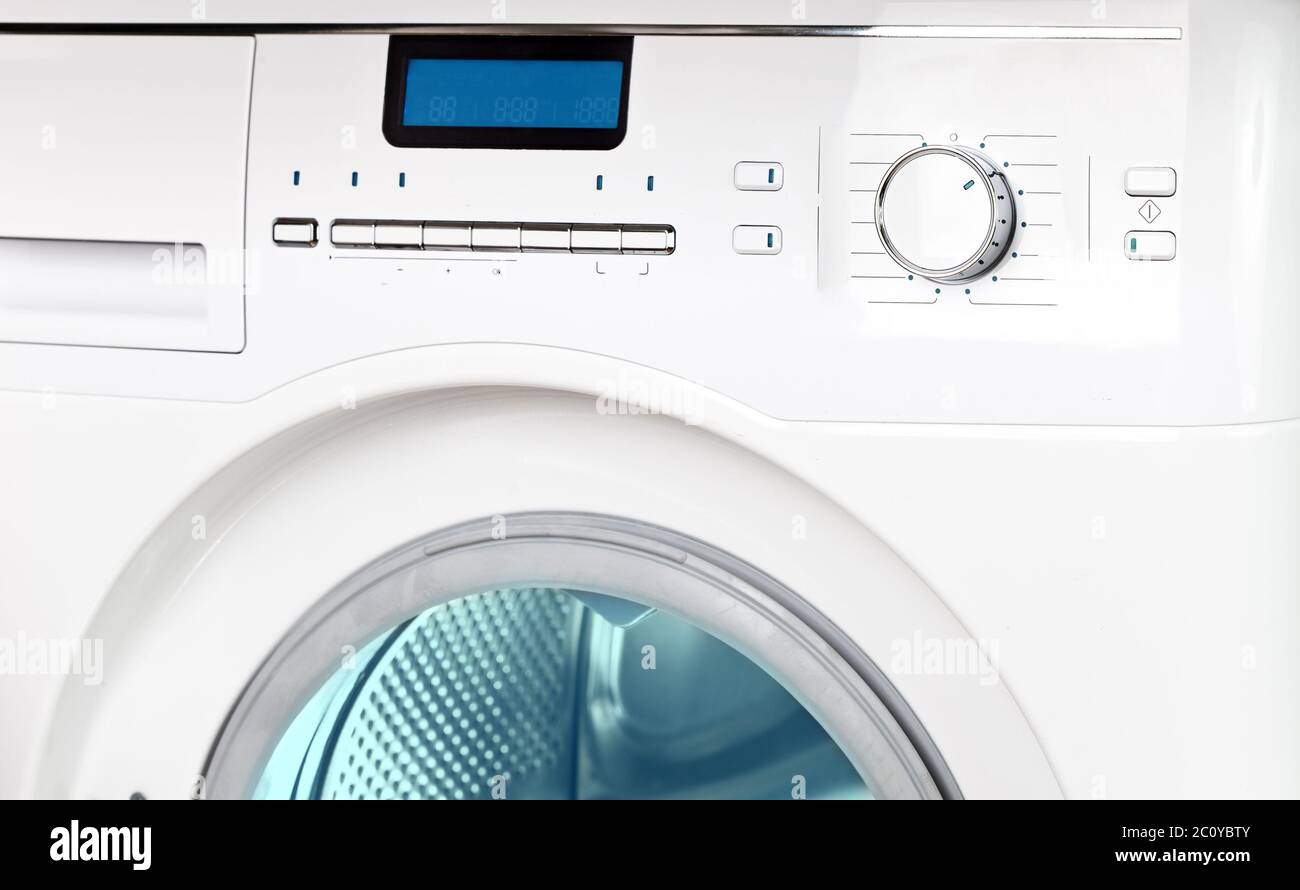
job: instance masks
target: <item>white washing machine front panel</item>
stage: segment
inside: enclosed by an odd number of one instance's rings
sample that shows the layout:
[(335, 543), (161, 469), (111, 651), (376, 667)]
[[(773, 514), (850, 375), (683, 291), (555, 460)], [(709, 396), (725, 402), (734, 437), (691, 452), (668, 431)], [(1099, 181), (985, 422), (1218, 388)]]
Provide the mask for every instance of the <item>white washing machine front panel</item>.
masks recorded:
[[(669, 531), (768, 577), (885, 677), (873, 691), (908, 741), (897, 762), (930, 769), (910, 790), (975, 796), (1300, 796), (1300, 672), (1289, 636), (1300, 617), (1300, 305), (1293, 297), (1295, 220), (1299, 8), (1281, 0), (1083, 4), (796, 4), (598, 3), (511, 2), (503, 19), (470, 2), (444, 3), (433, 23), (424, 3), (313, 4), (310, 11), (232, 0), (198, 23), (73, 2), (51, 12), (0, 1), (0, 76), (26, 85), (0, 96), (0, 171), (0, 396), (0, 640), (102, 640), (109, 683), (48, 674), (0, 674), (0, 795), (182, 796), (200, 793), (262, 668), (329, 594), (405, 546), (512, 516), (592, 515)], [(495, 59), (505, 40), (629, 48), (619, 144), (606, 148), (420, 147), (391, 95), (394, 48), (424, 59), (460, 40)], [(403, 607), (439, 602), (414, 573)], [(541, 572), (510, 583), (562, 586), (573, 580)], [(971, 664), (944, 661), (945, 645), (976, 653)], [(802, 702), (797, 672), (772, 670)]]

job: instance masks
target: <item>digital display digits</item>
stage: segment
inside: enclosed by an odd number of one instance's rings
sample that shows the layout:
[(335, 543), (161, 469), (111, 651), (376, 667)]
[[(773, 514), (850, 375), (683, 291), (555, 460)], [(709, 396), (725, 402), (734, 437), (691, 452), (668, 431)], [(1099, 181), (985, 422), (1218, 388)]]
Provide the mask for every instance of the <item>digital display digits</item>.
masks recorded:
[(409, 127), (524, 128), (586, 130), (610, 130), (619, 126), (624, 63), (616, 60), (596, 60), (411, 58), (407, 65), (402, 124)]

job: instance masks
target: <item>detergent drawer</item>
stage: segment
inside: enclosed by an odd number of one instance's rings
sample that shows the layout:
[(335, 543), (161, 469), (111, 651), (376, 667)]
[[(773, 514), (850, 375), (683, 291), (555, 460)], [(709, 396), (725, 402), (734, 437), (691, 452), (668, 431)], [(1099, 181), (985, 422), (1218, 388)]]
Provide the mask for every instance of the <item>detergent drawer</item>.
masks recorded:
[(244, 345), (244, 297), (249, 265), (244, 254), (243, 227), (248, 116), (254, 42), (252, 37), (0, 35), (0, 283), (0, 341), (238, 353)]

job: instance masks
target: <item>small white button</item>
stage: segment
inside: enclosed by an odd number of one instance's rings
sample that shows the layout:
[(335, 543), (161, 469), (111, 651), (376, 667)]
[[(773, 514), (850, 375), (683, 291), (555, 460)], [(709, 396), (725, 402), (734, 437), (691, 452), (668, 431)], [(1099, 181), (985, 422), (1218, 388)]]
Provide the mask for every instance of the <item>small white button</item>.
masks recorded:
[(374, 242), (376, 247), (387, 248), (420, 248), (422, 244), (422, 237), (421, 224), (417, 222), (408, 222), (393, 221), (389, 222), (376, 222), (374, 232)]
[(317, 222), (313, 219), (296, 218), (290, 219), (283, 218), (273, 221), (272, 239), (277, 244), (287, 246), (314, 246), (317, 242)]
[(521, 235), (521, 245), (523, 250), (527, 252), (545, 252), (562, 251), (567, 252), (570, 248), (569, 226), (560, 224), (524, 224)]
[(1176, 238), (1173, 232), (1165, 231), (1130, 231), (1125, 236), (1124, 248), (1127, 259), (1142, 261), (1170, 261), (1176, 257)]
[(734, 180), (736, 188), (741, 190), (758, 191), (776, 191), (781, 189), (783, 185), (783, 166), (776, 162), (738, 162), (734, 170)]
[(671, 227), (657, 226), (623, 226), (621, 246), (623, 254), (667, 254), (672, 252), (675, 246), (675, 232)]
[(1168, 197), (1175, 194), (1177, 183), (1177, 177), (1174, 169), (1167, 167), (1132, 167), (1127, 170), (1125, 176), (1125, 190), (1128, 195), (1136, 197)]
[(373, 221), (342, 220), (333, 222), (331, 229), (331, 241), (335, 246), (348, 247), (374, 247), (374, 225)]
[(766, 226), (743, 225), (735, 227), (733, 231), (733, 249), (740, 254), (779, 254), (782, 247), (782, 233), (778, 227)]
[(471, 231), (469, 223), (443, 222), (424, 222), (422, 229), (422, 244), (424, 249), (435, 250), (469, 250), (471, 246)]
[(516, 252), (520, 250), (520, 229), (519, 225), (492, 223), (472, 223), (471, 228), (471, 249), (477, 251), (495, 251)]
[(571, 229), (570, 236), (571, 249), (575, 252), (596, 253), (618, 253), (621, 249), (621, 232), (619, 226), (591, 226), (585, 227), (575, 226)]

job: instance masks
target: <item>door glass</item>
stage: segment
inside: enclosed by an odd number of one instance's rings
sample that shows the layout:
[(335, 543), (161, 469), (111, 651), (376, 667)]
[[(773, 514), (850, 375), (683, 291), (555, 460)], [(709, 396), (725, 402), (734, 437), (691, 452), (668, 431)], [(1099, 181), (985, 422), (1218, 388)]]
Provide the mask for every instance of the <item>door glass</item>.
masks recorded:
[(607, 595), (547, 588), (512, 588), (485, 592), (437, 605), (341, 658), (342, 663), (282, 733), (254, 793), (261, 798), (564, 799), (653, 798), (871, 798), (871, 791), (815, 718), (760, 665), (685, 620)]

